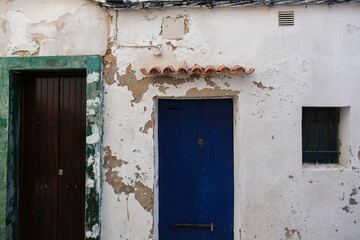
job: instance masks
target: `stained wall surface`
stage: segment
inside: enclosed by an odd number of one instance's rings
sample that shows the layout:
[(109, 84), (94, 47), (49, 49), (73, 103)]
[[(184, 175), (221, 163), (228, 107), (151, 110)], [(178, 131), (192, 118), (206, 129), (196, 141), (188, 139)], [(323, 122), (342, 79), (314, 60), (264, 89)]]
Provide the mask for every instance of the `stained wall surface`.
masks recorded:
[[(46, 0), (30, 1), (0, 1), (0, 56), (90, 55), (98, 54), (103, 56), (104, 101), (103, 116), (104, 125), (102, 171), (103, 206), (102, 211), (102, 239), (157, 239), (158, 235), (157, 98), (218, 98), (229, 97), (234, 99), (234, 184), (235, 188), (234, 239), (358, 239), (360, 234), (360, 130), (358, 123), (360, 119), (360, 40), (360, 4), (343, 4), (330, 7), (326, 5), (222, 8), (182, 8), (116, 11), (98, 7), (93, 1)], [(301, 114), (303, 106), (342, 106), (340, 135), (341, 147), (340, 166), (302, 166)], [(143, 75), (139, 70), (143, 68), (188, 65), (242, 65), (247, 69), (252, 67), (256, 69), (253, 74), (194, 76), (181, 75), (156, 77)], [(278, 27), (278, 13), (281, 9), (295, 12), (295, 26)]]

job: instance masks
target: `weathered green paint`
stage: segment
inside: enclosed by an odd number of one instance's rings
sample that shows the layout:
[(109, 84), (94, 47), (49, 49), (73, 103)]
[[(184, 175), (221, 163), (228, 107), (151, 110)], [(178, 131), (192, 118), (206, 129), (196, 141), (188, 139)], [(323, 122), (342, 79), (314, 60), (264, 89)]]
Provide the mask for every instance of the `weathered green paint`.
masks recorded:
[[(7, 163), (7, 194), (6, 198), (7, 202), (6, 217), (6, 227), (8, 234), (13, 239), (17, 239), (18, 228), (17, 227), (17, 223), (12, 220), (17, 219), (18, 205), (18, 198), (16, 193), (18, 193), (19, 179), (18, 180), (19, 172), (19, 140), (20, 114), (20, 78), (19, 74), (10, 74), (9, 89), (9, 107), (8, 148), (9, 149)], [(13, 221), (16, 224), (12, 224)]]
[(7, 119), (3, 118), (0, 117), (0, 127), (5, 128), (7, 127)]
[(102, 92), (101, 65), (102, 61), (101, 56), (55, 56), (53, 57), (20, 57), (0, 58), (0, 239), (17, 239), (18, 203), (18, 183), (19, 171), (18, 167), (19, 159), (19, 133), (20, 111), (20, 78), (17, 76), (27, 70), (44, 71), (62, 71), (78, 69), (86, 69), (87, 77), (87, 92), (86, 97), (87, 101), (86, 162), (86, 178), (87, 182), (86, 187), (86, 240), (101, 239), (101, 224), (100, 220), (101, 200), (101, 180), (100, 167), (102, 136), (102, 105), (103, 99)]

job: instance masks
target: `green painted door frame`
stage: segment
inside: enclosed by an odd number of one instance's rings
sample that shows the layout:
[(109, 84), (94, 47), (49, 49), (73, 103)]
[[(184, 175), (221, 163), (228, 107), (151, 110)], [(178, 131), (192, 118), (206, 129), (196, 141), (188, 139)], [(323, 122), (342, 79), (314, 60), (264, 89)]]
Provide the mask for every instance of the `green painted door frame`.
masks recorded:
[(85, 230), (86, 240), (101, 239), (101, 223), (100, 219), (101, 203), (101, 172), (102, 120), (102, 105), (103, 101), (102, 88), (102, 76), (101, 72), (102, 62), (101, 56), (61, 56), (39, 57), (8, 57), (0, 58), (0, 239), (12, 240), (16, 240), (18, 231), (19, 167), (19, 140), (20, 106), (20, 79), (19, 74), (26, 71), (56, 71), (79, 70), (86, 70), (87, 80), (86, 101), (87, 99), (86, 113), (87, 117), (86, 130), (86, 160), (86, 165)]

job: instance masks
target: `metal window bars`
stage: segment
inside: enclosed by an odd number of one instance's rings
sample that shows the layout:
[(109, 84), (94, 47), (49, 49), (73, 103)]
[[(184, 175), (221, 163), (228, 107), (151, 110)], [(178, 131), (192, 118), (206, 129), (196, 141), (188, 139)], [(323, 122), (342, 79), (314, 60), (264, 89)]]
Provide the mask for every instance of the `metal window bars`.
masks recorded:
[(335, 164), (339, 162), (338, 157), (340, 153), (338, 149), (338, 141), (339, 113), (340, 108), (332, 107), (303, 107), (302, 132), (302, 147), (303, 163), (320, 164)]

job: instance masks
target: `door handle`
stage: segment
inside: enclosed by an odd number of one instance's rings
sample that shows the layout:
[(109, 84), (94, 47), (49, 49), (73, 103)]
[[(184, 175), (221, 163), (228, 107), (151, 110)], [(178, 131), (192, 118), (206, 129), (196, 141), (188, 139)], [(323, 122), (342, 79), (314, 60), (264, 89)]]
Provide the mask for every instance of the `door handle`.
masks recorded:
[(214, 230), (215, 225), (212, 223), (210, 224), (174, 224), (173, 227), (173, 231), (177, 230), (176, 229), (176, 227), (190, 227), (205, 228), (209, 227), (211, 232), (215, 231)]
[(43, 191), (47, 189), (47, 184), (43, 183), (41, 183), (39, 188), (42, 192)]

